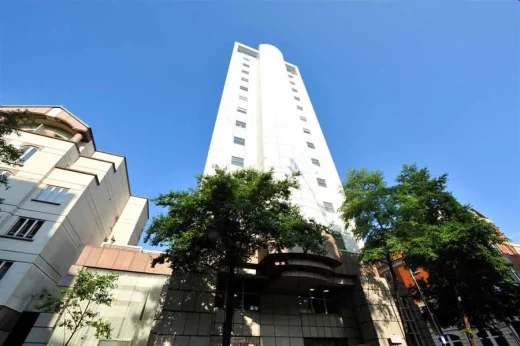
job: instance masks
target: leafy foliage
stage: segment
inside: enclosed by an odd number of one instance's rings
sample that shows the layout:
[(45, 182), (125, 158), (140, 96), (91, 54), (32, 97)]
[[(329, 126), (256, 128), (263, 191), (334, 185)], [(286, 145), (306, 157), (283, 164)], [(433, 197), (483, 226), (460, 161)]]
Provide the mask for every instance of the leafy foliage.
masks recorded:
[(69, 338), (63, 341), (63, 345), (69, 345), (75, 333), (83, 327), (90, 327), (94, 328), (96, 338), (111, 338), (111, 326), (109, 322), (99, 317), (99, 313), (92, 310), (94, 304), (111, 306), (113, 298), (111, 292), (116, 286), (117, 275), (113, 274), (98, 274), (88, 270), (83, 269), (79, 273), (72, 287), (64, 289), (56, 296), (49, 295), (45, 296), (44, 301), (36, 307), (40, 311), (48, 313), (54, 313), (62, 315), (58, 326), (63, 327), (70, 331)]
[(432, 178), (428, 169), (405, 164), (393, 187), (387, 185), (381, 172), (373, 172), (365, 169), (349, 171), (344, 186), (346, 200), (341, 208), (344, 221), (352, 219), (355, 223), (353, 234), (366, 242), (361, 257), (363, 262), (369, 264), (380, 262), (389, 264), (395, 281), (395, 274), (390, 263), (400, 257), (408, 268), (414, 269), (420, 267), (428, 270), (429, 278), (422, 285), (428, 301), (441, 325), (469, 328), (467, 321), (478, 328), (484, 328), (495, 322), (511, 320), (520, 310), (520, 287), (511, 274), (511, 267), (498, 252), (493, 249), (493, 244), (503, 243), (504, 239), (493, 225), (474, 214), (468, 206), (460, 204), (447, 189), (447, 174)]
[[(16, 163), (20, 157), (21, 153), (21, 150), (12, 145), (6, 143), (1, 137), (20, 130), (20, 124), (27, 123), (33, 120), (33, 115), (27, 111), (7, 111), (0, 109), (0, 162), (12, 164)], [(7, 188), (8, 186), (6, 177), (0, 176), (0, 184)]]
[[(184, 191), (173, 191), (155, 198), (155, 203), (159, 206), (168, 208), (167, 214), (154, 217), (144, 240), (155, 246), (167, 246), (164, 255), (156, 259), (154, 263), (168, 261), (172, 267), (174, 275), (180, 275), (203, 271), (224, 269), (228, 276), (228, 286), (232, 287), (236, 268), (243, 265), (261, 249), (278, 252), (284, 249), (299, 246), (305, 251), (323, 255), (326, 251), (323, 243), (326, 239), (325, 233), (330, 233), (330, 228), (303, 217), (297, 206), (290, 202), (291, 191), (298, 188), (297, 174), (276, 181), (273, 171), (263, 172), (252, 169), (244, 169), (232, 172), (216, 167), (215, 174), (199, 176), (197, 187)], [(232, 289), (227, 291), (231, 295), (227, 301), (223, 345), (228, 346), (230, 340), (233, 311)]]

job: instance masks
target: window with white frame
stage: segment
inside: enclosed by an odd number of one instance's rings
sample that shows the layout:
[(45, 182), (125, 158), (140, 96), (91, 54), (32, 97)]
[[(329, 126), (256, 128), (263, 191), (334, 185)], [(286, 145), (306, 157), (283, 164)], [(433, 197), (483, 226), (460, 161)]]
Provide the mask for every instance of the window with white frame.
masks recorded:
[(247, 109), (240, 107), (239, 108), (238, 106), (237, 111), (244, 114), (247, 114)]
[(250, 65), (243, 63), (243, 66), (249, 68), (250, 66)]
[(292, 91), (296, 93), (298, 92), (297, 89), (292, 88)]
[(17, 162), (22, 164), (28, 161), (38, 150), (39, 149), (33, 146), (23, 146), (21, 150), (21, 155), (19, 160)]
[(311, 159), (312, 164), (317, 166), (321, 166), (320, 163), (320, 161), (318, 159), (312, 158)]
[(299, 106), (297, 106), (297, 109), (303, 111), (303, 107)]
[(44, 220), (41, 220), (23, 217), (19, 217), (19, 218), (16, 222), (10, 229), (6, 235), (8, 236), (20, 238), (25, 239), (32, 239), (44, 223)]
[(295, 96), (294, 95), (294, 99), (298, 101), (300, 101), (300, 98)]
[(323, 187), (327, 187), (327, 185), (325, 179), (319, 178), (317, 178), (317, 182), (319, 186)]
[(503, 244), (503, 245), (506, 249), (508, 254), (511, 255), (515, 255), (515, 254), (509, 246), (508, 244)]
[(245, 96), (241, 95), (239, 95), (239, 99), (245, 101), (247, 101), (249, 99)]
[(291, 78), (295, 78), (291, 75), (288, 75), (290, 79)]
[(246, 128), (246, 123), (238, 120), (236, 120), (236, 125), (237, 127)]
[(239, 157), (233, 156), (232, 156), (231, 160), (231, 164), (237, 166), (243, 167), (244, 165), (244, 159)]
[(308, 148), (315, 149), (315, 145), (313, 143), (309, 142), (307, 142), (307, 144)]
[(246, 91), (248, 91), (248, 88), (244, 86), (240, 86), (240, 89)]
[(57, 186), (47, 185), (34, 200), (39, 201), (54, 203), (58, 204), (62, 202), (67, 193), (69, 189), (67, 188)]
[(245, 144), (245, 139), (238, 137), (235, 136), (234, 139), (234, 143), (240, 145), (244, 146)]
[(249, 72), (245, 70), (242, 70), (242, 73), (247, 74), (249, 74)]
[(302, 116), (300, 116), (300, 120), (306, 122), (307, 121), (306, 117)]
[(335, 212), (335, 210), (332, 203), (328, 202), (323, 202), (323, 206), (325, 210), (325, 211), (333, 213)]
[(247, 83), (249, 80), (246, 78), (245, 77), (241, 77), (241, 80)]
[(12, 176), (12, 173), (10, 171), (6, 170), (0, 170), (0, 181), (4, 181), (8, 179), (8, 178)]
[(243, 57), (245, 61), (250, 61), (250, 59), (246, 57)]
[(12, 266), (13, 262), (10, 261), (0, 260), (0, 280), (3, 278), (11, 266)]
[(295, 82), (294, 81), (290, 81), (291, 86), (292, 85), (295, 85)]
[(306, 134), (310, 134), (310, 130), (306, 128), (303, 128), (303, 132)]

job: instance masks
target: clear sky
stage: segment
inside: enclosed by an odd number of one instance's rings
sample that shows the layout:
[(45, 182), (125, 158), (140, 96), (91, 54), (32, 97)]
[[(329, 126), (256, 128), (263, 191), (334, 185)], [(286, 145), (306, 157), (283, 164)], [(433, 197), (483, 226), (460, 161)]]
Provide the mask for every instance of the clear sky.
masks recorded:
[[(428, 166), (436, 174), (447, 172), (450, 176), (449, 187), (462, 202), (469, 203), (489, 217), (513, 240), (520, 243), (520, 14), (518, 0), (458, 2), (382, 1), (226, 2), (126, 1), (31, 1), (19, 0), (0, 3), (0, 104), (62, 104), (92, 127), (98, 148), (127, 156), (133, 194), (151, 197), (171, 189), (183, 189), (195, 183), (195, 176), (203, 169), (234, 40), (255, 47), (262, 43), (274, 44), (283, 52), (286, 60), (299, 66), (340, 175), (344, 179), (347, 168), (381, 169), (391, 181), (405, 162)], [(151, 204), (151, 215), (160, 211)]]

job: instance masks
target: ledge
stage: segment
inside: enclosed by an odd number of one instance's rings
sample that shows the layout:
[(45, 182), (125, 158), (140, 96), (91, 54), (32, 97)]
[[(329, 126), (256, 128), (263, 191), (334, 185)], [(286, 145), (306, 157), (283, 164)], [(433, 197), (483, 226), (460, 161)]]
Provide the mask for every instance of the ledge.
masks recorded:
[(0, 235), (0, 238), (4, 238), (18, 240), (27, 241), (32, 242), (34, 240), (32, 239), (22, 238), (20, 237), (4, 235)]
[(43, 203), (54, 205), (62, 205), (59, 203), (53, 202), (40, 200), (36, 199), (31, 199), (31, 201), (33, 201)]

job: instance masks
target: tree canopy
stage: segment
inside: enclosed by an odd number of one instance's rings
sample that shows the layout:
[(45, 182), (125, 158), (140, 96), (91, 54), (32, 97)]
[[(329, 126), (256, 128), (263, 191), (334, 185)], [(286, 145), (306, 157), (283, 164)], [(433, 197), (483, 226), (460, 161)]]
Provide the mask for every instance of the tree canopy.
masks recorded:
[(381, 172), (363, 169), (349, 171), (344, 185), (345, 201), (341, 209), (343, 220), (354, 220), (353, 234), (366, 242), (361, 254), (361, 260), (369, 265), (379, 262), (388, 264), (395, 281), (392, 263), (394, 259), (400, 258), (408, 268), (415, 269), (421, 267), (429, 272), (428, 280), (422, 284), (428, 303), (442, 326), (456, 326), (470, 330), (471, 326), (485, 328), (499, 321), (507, 321), (520, 312), (520, 287), (511, 274), (512, 268), (494, 248), (494, 244), (502, 243), (504, 239), (493, 224), (479, 217), (466, 205), (461, 204), (447, 189), (447, 174), (433, 177), (427, 168), (419, 168), (415, 165), (404, 165), (393, 186), (388, 186)]
[[(0, 109), (0, 162), (11, 164), (16, 163), (20, 157), (21, 153), (20, 149), (10, 144), (8, 144), (1, 137), (8, 135), (14, 132), (15, 133), (20, 130), (20, 124), (30, 122), (33, 117), (31, 113), (27, 111), (7, 111)], [(7, 188), (7, 177), (0, 175), (0, 184)]]
[[(324, 254), (326, 250), (324, 246), (325, 234), (330, 232), (329, 227), (303, 217), (298, 207), (290, 202), (291, 192), (299, 187), (296, 173), (277, 181), (273, 171), (264, 172), (251, 169), (243, 169), (231, 172), (216, 166), (214, 175), (199, 175), (197, 187), (183, 191), (172, 191), (153, 200), (157, 205), (168, 209), (167, 213), (153, 218), (145, 239), (153, 245), (166, 247), (165, 254), (154, 261), (159, 262), (167, 260), (172, 268), (175, 275), (223, 269), (227, 274), (228, 286), (233, 287), (236, 268), (244, 265), (261, 249), (277, 252), (298, 246), (305, 252)], [(233, 311), (233, 291), (228, 289), (224, 328), (223, 345), (228, 346), (230, 342)]]

